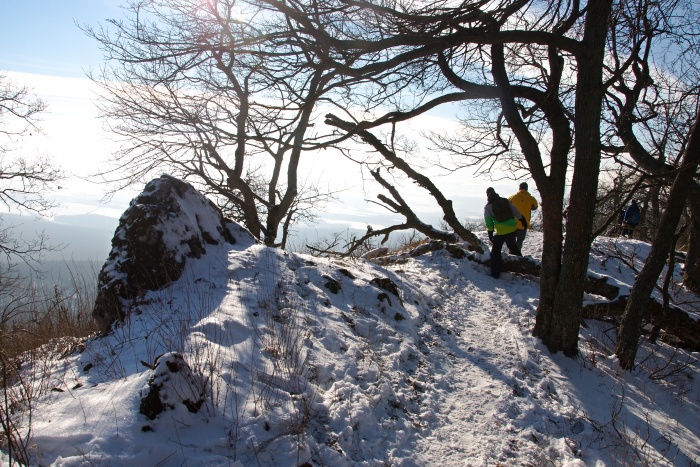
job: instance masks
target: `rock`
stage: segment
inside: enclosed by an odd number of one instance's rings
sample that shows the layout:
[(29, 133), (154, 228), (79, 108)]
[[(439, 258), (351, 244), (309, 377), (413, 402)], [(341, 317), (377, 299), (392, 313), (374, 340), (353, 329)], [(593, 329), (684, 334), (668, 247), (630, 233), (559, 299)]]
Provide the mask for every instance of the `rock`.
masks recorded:
[(205, 401), (205, 392), (206, 382), (202, 376), (194, 374), (189, 366), (181, 355), (176, 353), (167, 353), (156, 359), (153, 375), (149, 378), (148, 391), (141, 400), (139, 412), (152, 420), (166, 410), (174, 410), (183, 405), (190, 413), (197, 413)]
[(400, 291), (398, 286), (389, 278), (373, 278), (370, 282), (370, 284), (385, 290), (400, 298)]
[(356, 277), (348, 270), (344, 268), (340, 268), (339, 271), (340, 273), (349, 278), (354, 280)]
[(150, 290), (156, 290), (180, 278), (188, 258), (198, 258), (206, 252), (206, 246), (224, 243), (234, 244), (240, 241), (251, 243), (255, 242), (251, 234), (237, 224), (225, 218), (218, 207), (187, 183), (170, 176), (164, 175), (147, 184), (142, 193), (135, 198), (121, 217), (112, 241), (112, 249), (98, 277), (98, 290), (93, 315), (106, 332), (113, 323), (124, 318), (135, 298)]
[(336, 280), (329, 276), (325, 275), (321, 276), (327, 281), (324, 285), (324, 287), (334, 294), (338, 294), (341, 289), (341, 284)]

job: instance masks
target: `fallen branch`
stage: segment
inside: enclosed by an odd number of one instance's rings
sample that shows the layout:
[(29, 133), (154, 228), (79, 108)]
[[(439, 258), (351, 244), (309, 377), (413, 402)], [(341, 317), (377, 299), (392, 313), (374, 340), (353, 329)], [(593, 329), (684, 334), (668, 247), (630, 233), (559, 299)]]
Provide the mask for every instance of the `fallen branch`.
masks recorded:
[[(663, 304), (651, 299), (642, 318), (650, 323), (652, 315), (660, 313), (664, 309), (663, 319), (659, 324), (665, 334), (661, 339), (684, 348), (700, 352), (700, 320), (696, 320), (691, 317), (683, 310), (672, 305), (665, 309)], [(587, 319), (603, 319), (622, 316), (626, 306), (628, 297), (619, 295), (619, 288), (608, 283), (609, 276), (596, 277), (588, 276), (583, 290), (587, 293), (604, 297), (609, 300), (583, 305), (582, 318)], [(456, 244), (440, 241), (431, 241), (402, 254), (378, 257), (370, 260), (378, 264), (383, 265), (406, 263), (409, 259), (437, 251), (446, 250), (452, 257), (469, 260), (486, 266), (490, 265), (490, 260), (485, 260), (483, 256), (467, 250)], [(530, 257), (521, 257), (508, 255), (504, 257), (503, 271), (535, 277), (539, 277), (541, 266), (539, 262)]]
[[(640, 318), (650, 324), (653, 314), (664, 312), (662, 320), (658, 323), (665, 336), (661, 336), (662, 340), (689, 350), (700, 351), (700, 320), (693, 319), (687, 312), (672, 305), (665, 309), (663, 304), (651, 298)], [(622, 316), (628, 301), (628, 296), (621, 296), (612, 301), (588, 304), (583, 307), (581, 316), (585, 319), (602, 319)]]
[[(405, 262), (410, 258), (417, 257), (428, 253), (445, 249), (454, 257), (460, 259), (466, 259), (483, 265), (490, 266), (490, 260), (463, 248), (458, 244), (441, 241), (431, 241), (417, 247), (410, 251), (402, 254), (373, 258), (372, 261), (381, 265), (397, 264)], [(539, 277), (542, 263), (532, 258), (509, 255), (504, 257), (503, 266), (503, 271), (520, 274), (528, 276)], [(608, 283), (608, 276), (596, 277), (589, 276), (586, 280), (584, 292), (601, 296), (611, 300), (615, 299), (619, 293), (619, 288)]]
[[(476, 236), (462, 225), (457, 219), (451, 200), (446, 199), (443, 194), (428, 177), (415, 170), (403, 159), (391, 150), (369, 131), (360, 129), (356, 123), (345, 121), (332, 114), (327, 114), (325, 123), (343, 130), (355, 134), (379, 152), (384, 159), (400, 170), (421, 187), (427, 190), (443, 211), (445, 222), (463, 239), (471, 244), (472, 248), (480, 253), (484, 252), (482, 244)], [(389, 198), (380, 199), (384, 202)], [(430, 238), (436, 238), (427, 234)], [(376, 175), (372, 173), (376, 180)]]

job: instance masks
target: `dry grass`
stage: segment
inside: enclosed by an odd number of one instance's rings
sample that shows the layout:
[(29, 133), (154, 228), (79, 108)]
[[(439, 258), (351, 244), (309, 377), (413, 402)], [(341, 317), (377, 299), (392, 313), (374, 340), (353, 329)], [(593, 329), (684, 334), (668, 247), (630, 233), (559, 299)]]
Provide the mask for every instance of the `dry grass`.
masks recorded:
[(70, 286), (66, 287), (55, 285), (52, 290), (43, 291), (33, 282), (17, 273), (14, 268), (5, 268), (0, 275), (0, 449), (8, 453), (11, 465), (15, 462), (28, 466), (29, 456), (27, 451), (31, 435), (32, 416), (36, 400), (46, 389), (47, 374), (45, 370), (51, 361), (69, 355), (78, 343), (97, 331), (97, 326), (91, 314), (95, 296), (95, 291), (90, 278), (70, 270)]

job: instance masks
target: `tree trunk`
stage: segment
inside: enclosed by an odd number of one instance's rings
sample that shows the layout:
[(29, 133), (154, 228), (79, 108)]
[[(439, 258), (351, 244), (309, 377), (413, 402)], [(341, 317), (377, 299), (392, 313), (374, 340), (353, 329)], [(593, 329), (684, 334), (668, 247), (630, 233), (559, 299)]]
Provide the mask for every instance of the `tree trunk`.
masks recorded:
[(540, 293), (535, 325), (533, 331), (534, 336), (540, 338), (550, 351), (555, 352), (562, 349), (558, 346), (560, 328), (553, 325), (555, 312), (554, 304), (555, 294), (561, 270), (561, 263), (563, 240), (562, 220), (563, 204), (563, 193), (549, 193), (541, 191), (542, 198), (543, 238), (542, 265), (540, 276)]
[(543, 250), (540, 277), (540, 299), (533, 335), (542, 339), (543, 343), (553, 352), (561, 350), (560, 341), (561, 326), (556, 325), (557, 318), (554, 305), (556, 288), (560, 278), (563, 240), (562, 222), (563, 203), (568, 165), (568, 156), (572, 141), (571, 130), (569, 122), (559, 100), (558, 81), (555, 76), (561, 73), (564, 61), (554, 48), (549, 49), (549, 54), (553, 77), (547, 97), (537, 103), (545, 114), (552, 131), (552, 144), (550, 152), (550, 175), (547, 175), (537, 140), (532, 134), (523, 120), (507, 75), (502, 45), (493, 45), (492, 52), (494, 81), (498, 87), (503, 114), (517, 138), (534, 180), (542, 197)]
[(641, 318), (663, 266), (673, 241), (675, 231), (684, 208), (688, 192), (695, 176), (698, 161), (700, 161), (700, 115), (699, 113), (691, 132), (690, 140), (683, 159), (682, 166), (672, 186), (668, 201), (668, 206), (652, 244), (651, 250), (631, 292), (620, 327), (617, 347), (615, 352), (619, 359), (622, 368), (630, 370), (634, 367), (634, 361), (637, 351), (641, 325)]
[(576, 93), (575, 146), (576, 152), (566, 232), (566, 238), (562, 260), (562, 270), (556, 291), (554, 304), (555, 318), (552, 324), (561, 328), (561, 342), (553, 342), (551, 350), (562, 350), (565, 355), (572, 357), (578, 354), (578, 338), (585, 277), (587, 273), (601, 156), (600, 130), (602, 99), (604, 91), (602, 71), (609, 17), (612, 9), (612, 0), (591, 0), (586, 7), (588, 11), (585, 22), (583, 42), (585, 51), (577, 57), (578, 68)]
[(683, 280), (686, 287), (690, 290), (696, 293), (700, 293), (700, 201), (696, 195), (689, 198), (689, 206), (691, 213), (691, 223), (689, 233), (689, 241), (687, 251)]
[(680, 234), (676, 234), (673, 239), (669, 248), (668, 261), (668, 265), (662, 288), (662, 305), (659, 309), (652, 312), (651, 317), (652, 328), (649, 336), (649, 340), (651, 343), (655, 343), (659, 337), (664, 318), (670, 307), (670, 297), (669, 288), (673, 278), (675, 266), (676, 254), (676, 247)]

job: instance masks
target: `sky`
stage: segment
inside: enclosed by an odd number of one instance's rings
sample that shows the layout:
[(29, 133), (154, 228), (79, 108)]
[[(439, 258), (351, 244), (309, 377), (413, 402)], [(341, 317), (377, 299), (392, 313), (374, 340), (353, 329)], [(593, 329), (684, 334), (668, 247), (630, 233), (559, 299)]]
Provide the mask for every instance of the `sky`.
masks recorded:
[(92, 67), (97, 67), (101, 61), (101, 53), (92, 41), (80, 31), (76, 25), (94, 25), (108, 18), (118, 18), (122, 13), (119, 0), (73, 0), (69, 2), (42, 0), (27, 2), (16, 0), (3, 0), (0, 6), (0, 41), (2, 53), (0, 60), (0, 69), (54, 76), (81, 78), (85, 76), (84, 71)]
[[(581, 330), (579, 358), (552, 355), (532, 334), (539, 293), (537, 277), (506, 272), (496, 281), (489, 276), (488, 252), (457, 259), (442, 249), (418, 255), (397, 253), (386, 267), (370, 260), (319, 258), (263, 247), (236, 225), (229, 228), (237, 243), (222, 242), (217, 215), (189, 192), (179, 199), (178, 215), (159, 221), (164, 243), (175, 257), (187, 256), (191, 244), (181, 234), (208, 239), (206, 253), (197, 259), (188, 258), (182, 277), (157, 291), (144, 293), (137, 302), (119, 302), (130, 311), (126, 322), (108, 335), (87, 340), (66, 357), (23, 363), (24, 379), (33, 385), (32, 435), (28, 453), (33, 464), (71, 467), (89, 465), (230, 466), (435, 466), (555, 465), (565, 467), (611, 467), (621, 465), (690, 466), (700, 463), (700, 370), (696, 356), (663, 343), (652, 345), (642, 339), (635, 371), (623, 372), (614, 356), (615, 322), (588, 320)], [(619, 296), (627, 295), (649, 251), (649, 245), (635, 240), (598, 237), (590, 257), (589, 274), (619, 288)], [(106, 282), (129, 283), (121, 264), (129, 264), (129, 250), (114, 251)], [(531, 231), (522, 250), (535, 263), (541, 261), (542, 235)], [(674, 304), (697, 297), (672, 287)], [(586, 295), (586, 304), (606, 302), (602, 296)], [(674, 280), (681, 281), (681, 265), (675, 264)], [(477, 232), (485, 243), (486, 231)]]
[[(54, 214), (99, 214), (117, 218), (142, 187), (129, 188), (108, 201), (103, 200), (105, 184), (93, 175), (106, 167), (108, 158), (117, 146), (103, 130), (97, 115), (93, 86), (86, 77), (86, 72), (99, 69), (103, 57), (95, 42), (86, 36), (76, 25), (98, 26), (108, 18), (121, 18), (120, 0), (30, 1), (0, 0), (0, 69), (16, 82), (28, 85), (48, 104), (48, 111), (43, 117), (42, 127), (45, 133), (25, 139), (22, 150), (27, 154), (48, 154), (72, 175), (54, 196), (59, 205)], [(303, 158), (300, 170), (311, 180), (325, 179), (333, 190), (342, 190), (337, 201), (327, 206), (317, 227), (321, 231), (341, 231), (348, 227), (363, 229), (369, 224), (379, 228), (401, 219), (373, 203), (367, 203), (366, 199), (374, 199), (380, 191), (374, 182), (365, 183), (357, 166), (336, 154), (324, 153)], [(517, 181), (491, 182), (482, 178), (474, 178), (472, 173), (463, 171), (458, 174), (434, 179), (446, 196), (454, 201), (459, 219), (481, 218), (486, 186), (494, 186), (503, 196), (517, 192)], [(442, 216), (437, 207), (423, 191), (409, 183), (404, 195), (426, 221), (438, 224)], [(421, 122), (417, 122), (415, 129), (432, 125), (444, 127), (447, 123), (441, 115), (434, 115)]]
[(55, 195), (56, 201), (62, 205), (53, 214), (80, 214), (95, 213), (117, 218), (124, 209), (133, 193), (125, 194), (108, 203), (101, 202), (104, 192), (102, 184), (91, 175), (104, 165), (114, 146), (97, 118), (92, 85), (86, 77), (86, 72), (98, 68), (101, 62), (101, 53), (94, 43), (78, 28), (76, 24), (95, 24), (109, 17), (118, 17), (121, 13), (116, 0), (83, 0), (64, 2), (41, 0), (30, 2), (3, 0), (0, 4), (0, 67), (14, 83), (27, 86), (47, 104), (48, 108), (41, 118), (42, 134), (35, 134), (24, 139), (21, 150), (24, 156), (31, 157), (40, 154), (48, 155), (71, 175)]

